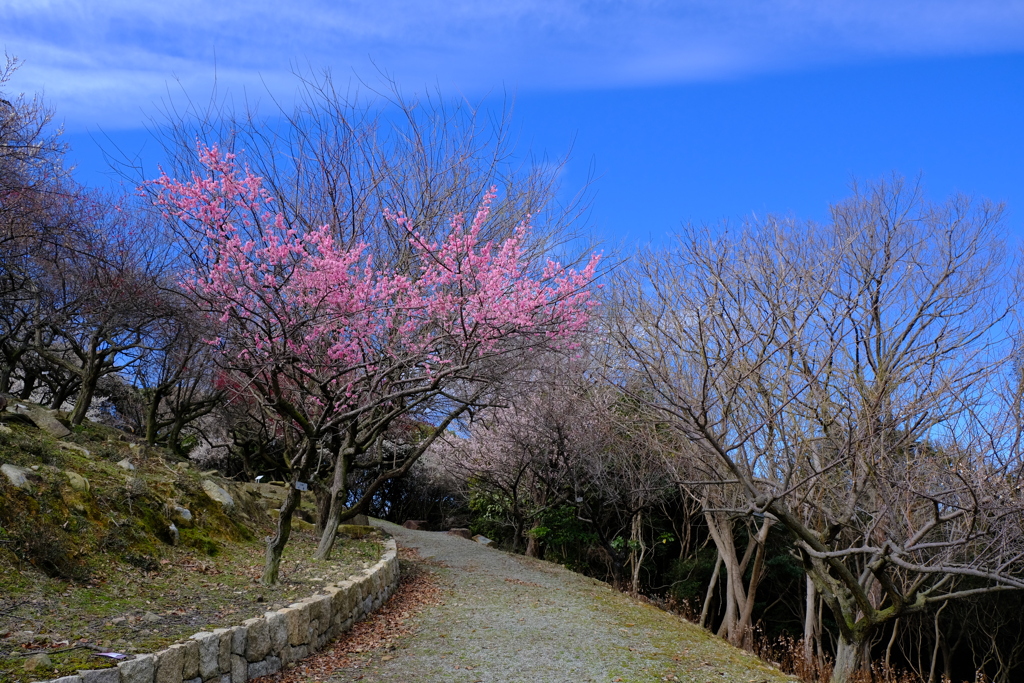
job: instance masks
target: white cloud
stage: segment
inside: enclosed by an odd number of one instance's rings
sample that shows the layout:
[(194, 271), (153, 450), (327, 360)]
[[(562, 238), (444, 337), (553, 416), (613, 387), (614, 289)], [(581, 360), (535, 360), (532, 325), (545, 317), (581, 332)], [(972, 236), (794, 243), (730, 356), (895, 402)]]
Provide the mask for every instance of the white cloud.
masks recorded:
[(729, 75), (875, 57), (1019, 51), (1024, 48), (1024, 0), (504, 0), (337, 0), (220, 0), (217, 4), (203, 0), (8, 0), (0, 6), (3, 47), (27, 62), (16, 84), (26, 91), (44, 89), (62, 114), (74, 122), (136, 125), (177, 76), (186, 88), (209, 89), (215, 71), (220, 84), (257, 93), (263, 81), (286, 84), (291, 67), (330, 67), (341, 73), (370, 71), (370, 58), (409, 86), (427, 83), (454, 84), (467, 93), (503, 85), (520, 88), (587, 88), (721, 78)]

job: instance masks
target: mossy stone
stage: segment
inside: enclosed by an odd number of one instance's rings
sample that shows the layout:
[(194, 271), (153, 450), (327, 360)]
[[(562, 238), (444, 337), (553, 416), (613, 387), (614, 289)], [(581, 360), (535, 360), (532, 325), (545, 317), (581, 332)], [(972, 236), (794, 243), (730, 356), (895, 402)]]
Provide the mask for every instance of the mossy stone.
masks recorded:
[(337, 530), (337, 534), (342, 534), (354, 539), (360, 539), (374, 532), (374, 527), (365, 525), (347, 524), (339, 524)]

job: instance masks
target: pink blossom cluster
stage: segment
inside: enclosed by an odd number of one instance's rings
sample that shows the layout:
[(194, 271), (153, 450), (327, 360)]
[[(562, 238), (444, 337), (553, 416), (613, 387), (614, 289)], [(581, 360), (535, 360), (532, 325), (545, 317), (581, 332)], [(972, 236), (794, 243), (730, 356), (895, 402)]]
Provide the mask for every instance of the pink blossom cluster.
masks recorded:
[(276, 392), (302, 392), (302, 402), (339, 409), (366, 401), (368, 392), (387, 392), (389, 386), (437, 385), (435, 378), (446, 373), (456, 376), (487, 356), (535, 345), (570, 345), (588, 321), (593, 301), (589, 290), (599, 258), (595, 253), (583, 270), (567, 270), (551, 260), (539, 269), (528, 257), (524, 246), (530, 230), (525, 222), (501, 243), (480, 242), (496, 192), (490, 191), (468, 227), (462, 216), (453, 217), (449, 236), (434, 242), (414, 231), (412, 219), (400, 214), (385, 215), (408, 230), (412, 267), (399, 272), (392, 264), (376, 262), (365, 244), (340, 244), (329, 225), (302, 231), (290, 228), (257, 177), (238, 169), (232, 156), (212, 147), (198, 150), (207, 174), (182, 182), (163, 175), (152, 183), (160, 189), (158, 204), (199, 240), (197, 266), (185, 277), (185, 285), (216, 322), (217, 344), (232, 369)]

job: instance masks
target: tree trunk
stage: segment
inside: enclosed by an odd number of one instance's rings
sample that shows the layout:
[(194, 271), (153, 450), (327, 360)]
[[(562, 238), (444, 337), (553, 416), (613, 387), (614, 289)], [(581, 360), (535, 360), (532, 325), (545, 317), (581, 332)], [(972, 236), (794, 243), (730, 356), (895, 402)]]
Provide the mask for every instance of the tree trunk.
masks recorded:
[(514, 514), (512, 523), (513, 527), (512, 542), (512, 546), (511, 553), (516, 555), (519, 551), (519, 549), (523, 525), (521, 520)]
[[(752, 616), (757, 588), (762, 577), (766, 539), (772, 523), (769, 519), (763, 520), (761, 528), (749, 535), (746, 549), (742, 561), (737, 556), (732, 519), (726, 514), (710, 512), (705, 512), (708, 529), (726, 569), (726, 612), (717, 635), (727, 638), (732, 645), (753, 651)], [(749, 583), (744, 586), (744, 576), (752, 558), (753, 564)]]
[(736, 610), (737, 601), (735, 594), (737, 580), (735, 578), (738, 571), (738, 565), (734, 553), (731, 557), (727, 552), (721, 552), (726, 573), (726, 581), (725, 602), (726, 608), (724, 616), (716, 635), (732, 642), (736, 634), (737, 615)]
[(935, 643), (933, 649), (930, 666), (928, 679), (928, 683), (935, 683), (936, 679), (938, 658), (941, 650), (941, 646), (943, 639), (943, 635), (940, 626), (940, 616), (942, 612), (949, 603), (945, 601), (936, 612), (934, 616), (934, 629)]
[(84, 376), (81, 382), (78, 396), (75, 403), (73, 411), (69, 419), (72, 426), (79, 426), (84, 420), (93, 400), (100, 375), (100, 372), (90, 372)]
[[(731, 644), (749, 650), (753, 649), (751, 622), (757, 587), (762, 577), (765, 542), (771, 523), (766, 519), (756, 534), (750, 534), (742, 561), (737, 556), (732, 519), (726, 514), (706, 512), (705, 516), (711, 536), (725, 567), (726, 573), (725, 615), (716, 635), (728, 639)], [(751, 559), (754, 560), (749, 585), (744, 586), (744, 575)]]
[(887, 674), (891, 671), (891, 655), (893, 647), (897, 641), (901, 619), (897, 618), (893, 623), (892, 632), (886, 648), (886, 652), (883, 664), (885, 673)]
[[(533, 533), (527, 532), (527, 545), (525, 551), (525, 556), (530, 557), (539, 557), (540, 546), (540, 542)], [(539, 520), (535, 520), (531, 528), (531, 532), (541, 526), (541, 522)]]
[[(754, 562), (751, 572), (751, 578), (746, 588), (745, 601), (740, 607), (737, 628), (737, 638), (744, 649), (750, 652), (754, 650), (752, 619), (757, 589), (764, 574), (764, 560), (767, 534), (772, 524), (766, 519), (756, 537), (756, 546)], [(742, 583), (742, 574), (739, 579)], [(741, 571), (745, 568), (741, 567)]]
[(50, 403), (50, 408), (54, 410), (59, 410), (75, 391), (79, 390), (81, 382), (77, 377), (72, 376), (58, 383), (53, 391)]
[(159, 432), (159, 409), (165, 394), (161, 387), (153, 390), (152, 396), (146, 407), (146, 418), (145, 437), (147, 445), (152, 446), (156, 446)]
[(534, 487), (532, 491), (532, 515), (534, 520), (530, 530), (527, 534), (527, 543), (525, 554), (528, 557), (540, 557), (542, 549), (542, 543), (533, 532), (542, 526), (540, 518), (541, 511), (545, 510), (547, 506), (547, 490), (544, 486), (539, 488)]
[(317, 482), (311, 485), (311, 490), (314, 494), (316, 510), (315, 521), (315, 533), (318, 537), (322, 537), (325, 529), (328, 528), (328, 519), (331, 508), (331, 486)]
[(166, 444), (175, 455), (186, 456), (182, 447), (180, 434), (185, 424), (180, 419), (176, 419), (170, 427), (167, 435)]
[(830, 683), (848, 683), (861, 666), (863, 646), (862, 642), (850, 642), (841, 632), (837, 641), (835, 662)]
[(291, 486), (280, 511), (280, 515), (275, 536), (268, 540), (267, 545), (264, 571), (260, 581), (265, 585), (272, 585), (278, 582), (279, 567), (282, 555), (290, 535), (292, 516), (301, 501), (301, 491), (297, 489), (297, 484), (305, 479), (309, 465), (312, 460), (310, 454), (314, 447), (313, 442), (308, 442), (298, 464), (291, 482)]
[(314, 557), (319, 560), (325, 560), (329, 558), (337, 533), (337, 529), (342, 511), (348, 496), (347, 482), (348, 466), (348, 459), (344, 448), (339, 448), (337, 455), (330, 495), (329, 510), (319, 544)]
[(818, 615), (816, 610), (817, 596), (816, 588), (809, 574), (806, 578), (806, 592), (805, 613), (803, 635), (803, 657), (808, 667), (812, 666), (815, 661), (816, 629)]
[(4, 353), (4, 362), (2, 367), (0, 367), (0, 394), (5, 394), (10, 391), (12, 374), (22, 356), (24, 355), (24, 351)]
[(722, 564), (722, 558), (720, 553), (716, 552), (716, 560), (713, 572), (705, 597), (701, 612), (699, 625), (703, 628), (707, 626), (707, 620), (712, 599), (719, 580), (720, 572)]
[(260, 581), (265, 585), (273, 585), (278, 582), (280, 561), (285, 547), (290, 536), (292, 515), (301, 502), (301, 492), (296, 489), (293, 483), (280, 511), (276, 534), (267, 542), (264, 571)]
[(631, 526), (631, 544), (629, 560), (631, 567), (631, 593), (635, 596), (639, 594), (640, 573), (647, 549), (643, 541), (643, 536), (642, 513), (637, 513), (633, 518)]
[(19, 399), (24, 400), (30, 400), (32, 394), (35, 388), (39, 376), (34, 371), (26, 370), (25, 372), (21, 390), (18, 396)]

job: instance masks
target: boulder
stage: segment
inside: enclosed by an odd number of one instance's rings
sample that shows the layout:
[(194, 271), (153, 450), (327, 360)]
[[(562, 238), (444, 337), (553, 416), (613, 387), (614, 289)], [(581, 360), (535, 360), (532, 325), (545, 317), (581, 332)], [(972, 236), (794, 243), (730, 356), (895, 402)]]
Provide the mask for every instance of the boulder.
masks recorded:
[(33, 474), (30, 469), (10, 464), (0, 465), (0, 470), (14, 487), (27, 491), (31, 491), (31, 484), (29, 477)]
[(129, 477), (126, 481), (125, 487), (130, 496), (137, 497), (146, 495), (149, 489), (148, 485), (145, 479), (140, 477)]
[(472, 536), (472, 540), (473, 540), (487, 547), (495, 547), (495, 542), (491, 539), (479, 534)]
[(7, 407), (8, 411), (24, 416), (39, 428), (59, 438), (67, 437), (72, 431), (57, 419), (57, 411), (44, 408), (35, 404), (24, 402), (17, 402)]
[(370, 523), (367, 515), (361, 513), (354, 516), (349, 522), (354, 525), (370, 526)]
[(213, 633), (219, 640), (218, 667), (221, 672), (230, 672), (231, 668), (231, 660), (233, 636), (233, 629), (229, 628), (214, 629)]
[(63, 441), (59, 441), (57, 445), (61, 450), (76, 452), (87, 458), (91, 459), (92, 455), (90, 451), (84, 447), (70, 442)]
[(346, 535), (351, 538), (357, 539), (362, 538), (374, 532), (374, 527), (370, 526), (353, 524), (339, 524), (336, 533)]
[(136, 468), (134, 464), (127, 458), (125, 458), (116, 463), (118, 467), (119, 467), (127, 471), (134, 471)]
[(190, 510), (182, 506), (175, 504), (167, 504), (167, 512), (168, 516), (177, 526), (185, 528), (192, 526), (193, 520), (193, 516)]
[(72, 675), (66, 676), (59, 678), (53, 679), (48, 683), (82, 683), (82, 679), (80, 675), (76, 674)]
[(402, 526), (407, 529), (414, 530), (428, 530), (428, 524), (426, 520), (406, 520)]
[(50, 669), (53, 665), (51, 660), (46, 653), (40, 653), (29, 656), (24, 662), (23, 667), (25, 671), (32, 672), (39, 668)]
[(232, 637), (231, 653), (234, 655), (244, 656), (246, 648), (246, 644), (248, 635), (248, 626), (244, 624), (239, 626), (231, 627)]
[(68, 478), (71, 488), (76, 491), (85, 493), (89, 492), (90, 488), (88, 480), (84, 477), (76, 472), (69, 470), (65, 470), (64, 473)]
[(309, 604), (296, 603), (281, 611), (284, 613), (287, 626), (288, 636), (288, 643), (292, 646), (299, 646), (304, 644), (306, 640), (309, 622)]
[(468, 528), (450, 528), (447, 533), (450, 535), (456, 536), (464, 538), (468, 540), (472, 540), (472, 534)]
[(202, 488), (208, 497), (226, 508), (232, 508), (234, 505), (234, 500), (230, 494), (223, 488), (218, 485), (213, 481), (209, 479), (202, 479)]

